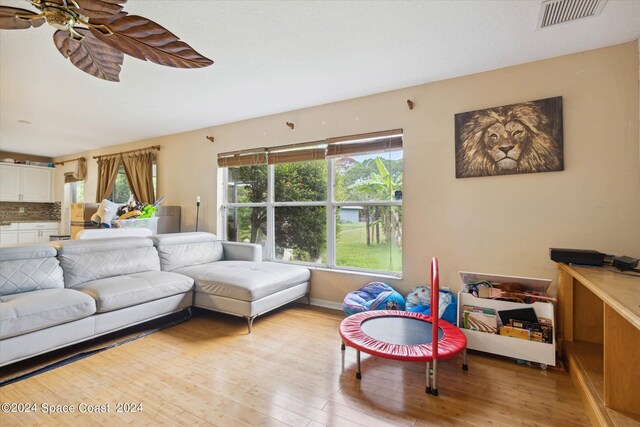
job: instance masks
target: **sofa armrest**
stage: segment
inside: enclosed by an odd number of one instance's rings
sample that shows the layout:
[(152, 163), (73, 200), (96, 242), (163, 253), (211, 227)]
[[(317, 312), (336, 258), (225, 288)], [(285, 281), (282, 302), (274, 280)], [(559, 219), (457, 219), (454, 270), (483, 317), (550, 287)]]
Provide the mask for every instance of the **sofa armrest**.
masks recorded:
[(223, 241), (222, 243), (225, 260), (246, 261), (252, 261), (257, 262), (262, 261), (262, 247), (258, 244), (235, 242), (231, 242)]

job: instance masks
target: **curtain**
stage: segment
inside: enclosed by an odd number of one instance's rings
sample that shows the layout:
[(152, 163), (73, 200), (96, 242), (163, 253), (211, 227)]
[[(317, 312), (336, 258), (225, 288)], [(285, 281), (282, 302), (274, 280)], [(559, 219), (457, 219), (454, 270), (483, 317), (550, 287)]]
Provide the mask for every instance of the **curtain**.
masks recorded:
[(272, 164), (318, 160), (336, 157), (399, 150), (403, 148), (403, 129), (398, 129), (353, 135), (343, 137), (329, 138), (324, 140), (300, 143), (264, 148), (260, 148), (222, 153), (218, 153), (218, 167), (228, 167), (253, 166), (267, 163)]
[(403, 149), (402, 129), (384, 131), (327, 139), (327, 151), (326, 155), (328, 158), (389, 151)]
[(98, 168), (98, 182), (96, 196), (96, 202), (101, 203), (103, 199), (111, 198), (113, 192), (118, 171), (123, 157), (119, 155), (118, 156), (108, 157), (102, 157), (97, 160)]
[(72, 175), (77, 181), (81, 181), (85, 179), (87, 171), (86, 163), (86, 159), (84, 158), (79, 158), (77, 160), (75, 169)]
[(253, 166), (267, 163), (267, 153), (265, 148), (258, 148), (258, 149), (218, 154), (218, 167), (230, 167)]
[(65, 184), (68, 183), (78, 182), (80, 180), (76, 179), (73, 175), (73, 172), (66, 172), (68, 173), (64, 173), (64, 180)]
[(273, 147), (268, 149), (268, 164), (274, 164), (306, 161), (319, 160), (325, 159), (326, 145), (324, 141), (315, 141), (313, 142), (300, 143)]
[(150, 151), (137, 152), (139, 153), (126, 154), (122, 156), (126, 176), (130, 187), (136, 201), (149, 204), (153, 204), (155, 201), (153, 182), (153, 166), (154, 154)]

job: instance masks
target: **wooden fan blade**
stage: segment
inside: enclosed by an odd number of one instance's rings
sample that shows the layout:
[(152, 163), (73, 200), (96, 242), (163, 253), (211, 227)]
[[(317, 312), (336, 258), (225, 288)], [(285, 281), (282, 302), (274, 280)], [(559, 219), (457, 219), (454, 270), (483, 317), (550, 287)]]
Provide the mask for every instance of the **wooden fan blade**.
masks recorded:
[(179, 68), (199, 68), (211, 65), (213, 61), (199, 54), (187, 44), (179, 40), (179, 38), (160, 25), (144, 17), (130, 15), (114, 21), (108, 25), (113, 34), (108, 36), (91, 27), (91, 32), (99, 39), (112, 47), (141, 60), (148, 60), (157, 64)]
[(89, 18), (89, 23), (103, 24), (112, 22), (127, 15), (127, 13), (123, 11), (123, 5), (128, 0), (75, 0), (75, 1), (79, 7), (78, 12), (83, 15)]
[(71, 63), (81, 70), (91, 75), (104, 80), (118, 82), (119, 80), (119, 75), (124, 58), (124, 53), (110, 47), (93, 36), (89, 30), (80, 28), (76, 28), (77, 32), (85, 37), (82, 41), (71, 39), (68, 32), (59, 30), (54, 33), (54, 43), (63, 56), (70, 59)]
[(0, 6), (0, 29), (27, 29), (33, 27), (40, 27), (45, 21), (44, 17), (31, 20), (21, 19), (16, 18), (16, 14), (23, 16), (30, 16), (34, 17), (39, 16), (31, 11), (25, 9), (2, 6)]

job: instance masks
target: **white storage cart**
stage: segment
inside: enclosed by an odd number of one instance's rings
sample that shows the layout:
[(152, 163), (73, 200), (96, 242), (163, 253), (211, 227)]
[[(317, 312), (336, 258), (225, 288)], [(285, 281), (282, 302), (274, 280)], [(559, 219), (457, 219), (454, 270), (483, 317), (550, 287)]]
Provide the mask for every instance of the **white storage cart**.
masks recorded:
[[(547, 365), (556, 366), (556, 327), (553, 304), (549, 302), (536, 302), (532, 304), (527, 304), (484, 298), (476, 298), (472, 294), (464, 292), (464, 288), (458, 294), (458, 325), (467, 338), (467, 348), (471, 349), (538, 363), (542, 369), (546, 369)], [(483, 308), (495, 309), (497, 316), (497, 311), (532, 307), (538, 317), (550, 319), (553, 328), (552, 343), (546, 343), (472, 330), (464, 328), (463, 309), (465, 305)], [(459, 272), (464, 284), (482, 280), (497, 283), (521, 283), (528, 289), (546, 292), (552, 280), (463, 272)]]

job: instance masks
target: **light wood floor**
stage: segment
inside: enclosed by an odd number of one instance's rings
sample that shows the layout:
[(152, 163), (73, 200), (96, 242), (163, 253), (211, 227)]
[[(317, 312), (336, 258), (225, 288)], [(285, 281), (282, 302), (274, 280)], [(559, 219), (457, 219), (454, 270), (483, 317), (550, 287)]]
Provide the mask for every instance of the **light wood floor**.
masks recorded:
[[(423, 426), (440, 425), (563, 426), (590, 425), (583, 404), (568, 374), (519, 365), (513, 361), (474, 353), (469, 354), (469, 372), (462, 372), (459, 360), (440, 363), (439, 397), (424, 394), (424, 365), (384, 360), (363, 355), (363, 379), (355, 380), (355, 350), (341, 351), (337, 328), (342, 317), (340, 313), (312, 307), (294, 305), (257, 318), (252, 335), (247, 334), (243, 319), (208, 312), (187, 322), (28, 379), (0, 388), (0, 402), (31, 402), (39, 405), (39, 412), (26, 414), (0, 413), (0, 425), (190, 425), (246, 426), (265, 425), (314, 426), (326, 425), (347, 426)], [(40, 412), (44, 403), (72, 405), (76, 412), (46, 415)], [(109, 404), (109, 413), (78, 414), (79, 404)], [(116, 413), (116, 403), (142, 403), (142, 413)]]

